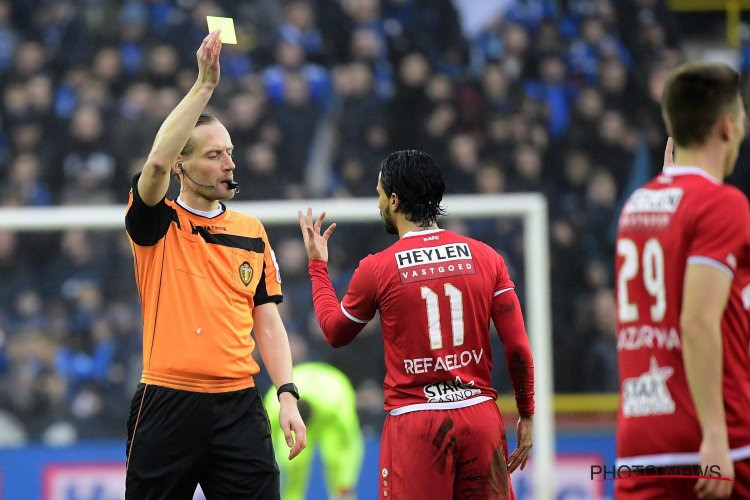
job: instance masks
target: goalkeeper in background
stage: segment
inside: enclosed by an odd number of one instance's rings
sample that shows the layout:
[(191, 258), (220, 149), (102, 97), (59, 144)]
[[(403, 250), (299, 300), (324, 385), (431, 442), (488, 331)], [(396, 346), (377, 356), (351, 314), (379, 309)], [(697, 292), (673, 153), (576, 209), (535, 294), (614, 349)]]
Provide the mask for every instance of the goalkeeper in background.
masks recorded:
[(307, 490), (315, 449), (319, 447), (324, 470), (329, 498), (339, 500), (355, 499), (355, 490), (364, 454), (364, 443), (356, 411), (356, 397), (354, 389), (345, 374), (328, 364), (319, 362), (307, 362), (294, 366), (293, 376), (301, 397), (298, 403), (300, 413), (307, 427), (307, 446), (310, 451), (299, 455), (292, 461), (288, 460), (284, 435), (278, 424), (278, 401), (273, 387), (266, 394), (264, 402), (270, 419), (273, 436), (274, 448), (277, 452), (277, 462), (281, 471), (282, 497), (286, 500), (303, 500)]

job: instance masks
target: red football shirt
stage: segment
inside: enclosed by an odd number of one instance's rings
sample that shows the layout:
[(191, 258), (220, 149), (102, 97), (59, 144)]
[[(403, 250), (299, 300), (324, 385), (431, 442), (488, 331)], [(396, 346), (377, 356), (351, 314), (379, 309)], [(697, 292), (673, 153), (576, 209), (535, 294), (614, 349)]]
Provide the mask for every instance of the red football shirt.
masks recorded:
[(354, 273), (347, 293), (339, 306), (325, 271), (325, 263), (316, 260), (310, 263), (315, 309), (327, 340), (335, 346), (346, 344), (379, 310), (385, 354), (386, 376), (384, 383), (386, 408), (396, 414), (425, 409), (459, 408), (496, 398), (497, 394), (491, 383), (492, 358), (488, 325), (492, 319), (503, 341), (520, 413), (533, 414), (533, 363), (515, 292), (502, 257), (484, 243), (439, 228), (408, 233), (387, 249), (363, 259)]
[(687, 381), (683, 363), (680, 318), (684, 275), (687, 263), (696, 262), (714, 266), (732, 277), (730, 295), (721, 324), (723, 344), (723, 394), (732, 458), (736, 460), (750, 456), (750, 362), (748, 355), (750, 327), (742, 290), (750, 283), (750, 209), (747, 198), (736, 188), (720, 183), (698, 167), (665, 167), (664, 172), (633, 193), (625, 204), (620, 218), (616, 255), (617, 323), (621, 395), (617, 434), (618, 464), (683, 465), (698, 464), (701, 430)]

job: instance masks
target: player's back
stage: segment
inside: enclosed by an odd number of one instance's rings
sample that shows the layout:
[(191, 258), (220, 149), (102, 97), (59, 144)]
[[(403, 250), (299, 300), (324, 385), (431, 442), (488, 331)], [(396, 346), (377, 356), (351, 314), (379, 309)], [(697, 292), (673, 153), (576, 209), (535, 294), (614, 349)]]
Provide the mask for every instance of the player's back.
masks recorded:
[(380, 313), (386, 360), (385, 407), (390, 410), (411, 405), (440, 408), (454, 408), (496, 397), (490, 378), (492, 363), (489, 330), (493, 297), (499, 292), (514, 288), (502, 259), (493, 249), (483, 243), (448, 231), (438, 229), (410, 232), (383, 252), (367, 257), (362, 264), (371, 265), (377, 280), (376, 302)]
[(730, 296), (722, 323), (724, 351), (724, 396), (730, 435), (730, 446), (750, 445), (750, 383), (748, 353), (748, 319), (742, 303), (742, 290), (750, 281), (750, 216), (746, 197), (735, 188), (720, 183), (696, 167), (666, 167), (663, 173), (632, 194), (624, 206), (619, 223), (616, 264), (618, 354), (621, 389), (621, 404), (618, 419), (618, 458), (659, 455), (676, 464), (684, 463), (685, 457), (674, 457), (675, 453), (696, 453), (700, 445), (701, 432), (684, 370), (680, 324), (684, 275), (689, 262), (714, 266), (732, 277)]

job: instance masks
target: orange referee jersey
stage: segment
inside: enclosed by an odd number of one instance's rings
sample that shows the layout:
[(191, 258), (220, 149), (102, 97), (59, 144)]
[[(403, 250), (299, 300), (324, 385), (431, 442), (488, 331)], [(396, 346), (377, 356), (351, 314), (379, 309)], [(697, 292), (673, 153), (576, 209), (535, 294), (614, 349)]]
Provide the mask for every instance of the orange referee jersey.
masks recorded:
[(227, 210), (223, 203), (221, 213), (213, 217), (203, 217), (174, 201), (165, 199), (153, 207), (147, 206), (136, 192), (139, 175), (134, 178), (126, 215), (126, 227), (134, 257), (135, 275), (142, 307), (143, 323), (143, 364), (142, 383), (198, 392), (227, 392), (254, 386), (253, 375), (259, 372), (259, 367), (251, 355), (256, 343), (251, 336), (254, 307), (269, 302), (281, 302), (282, 296), (279, 270), (264, 228), (259, 219)]

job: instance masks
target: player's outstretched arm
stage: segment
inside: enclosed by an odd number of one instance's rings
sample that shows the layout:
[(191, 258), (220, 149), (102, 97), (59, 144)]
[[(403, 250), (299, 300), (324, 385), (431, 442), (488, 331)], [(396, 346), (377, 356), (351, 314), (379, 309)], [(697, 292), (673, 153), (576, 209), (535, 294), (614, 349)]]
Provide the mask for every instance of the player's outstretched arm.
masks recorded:
[(169, 186), (169, 175), (173, 164), (188, 140), (197, 120), (204, 109), (219, 81), (220, 73), (219, 59), (221, 48), (221, 41), (217, 30), (205, 37), (196, 54), (197, 58), (199, 74), (194, 85), (187, 94), (168, 116), (159, 129), (138, 183), (138, 192), (142, 200), (149, 206), (157, 204), (165, 195)]
[[(312, 209), (308, 207), (305, 213), (298, 211), (299, 223), (309, 260), (308, 267), (312, 285), (313, 304), (316, 316), (326, 341), (333, 347), (340, 347), (347, 344), (361, 331), (365, 324), (372, 316), (367, 316), (367, 321), (356, 320), (344, 313), (330, 279), (327, 268), (328, 254), (328, 240), (335, 229), (336, 223), (331, 224), (321, 235), (322, 226), (326, 213), (322, 212), (314, 222)], [(347, 294), (351, 294), (353, 289), (357, 289), (357, 278), (362, 276), (358, 268), (355, 272)]]
[[(733, 463), (729, 455), (728, 436), (722, 394), (722, 376), (723, 366), (721, 320), (729, 295), (731, 279), (727, 273), (713, 266), (700, 263), (689, 263), (686, 269), (683, 292), (683, 303), (680, 321), (683, 341), (682, 352), (688, 384), (701, 426), (702, 438), (700, 449), (700, 466), (705, 467), (719, 466), (722, 477), (734, 479)], [(702, 478), (697, 481), (695, 489), (699, 498), (725, 498), (730, 495), (733, 482)]]

